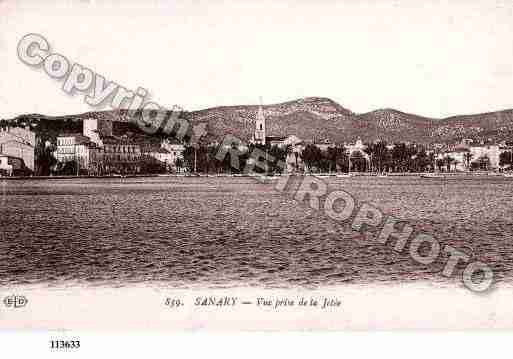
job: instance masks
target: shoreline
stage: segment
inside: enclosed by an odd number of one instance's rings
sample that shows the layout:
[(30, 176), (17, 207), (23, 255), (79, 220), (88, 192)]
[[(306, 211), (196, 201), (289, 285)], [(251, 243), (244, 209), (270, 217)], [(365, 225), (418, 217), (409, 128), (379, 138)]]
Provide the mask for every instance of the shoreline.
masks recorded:
[[(349, 173), (310, 173), (290, 174), (290, 176), (300, 177), (311, 176), (326, 178), (342, 178), (363, 177), (374, 178), (415, 177), (427, 179), (441, 179), (470, 177), (475, 178), (511, 178), (513, 175), (506, 176), (505, 173), (489, 172), (432, 172), (398, 173), (389, 173), (385, 175), (377, 173), (370, 173), (353, 172)], [(279, 174), (267, 176), (256, 174), (194, 174), (188, 173), (186, 174), (149, 174), (125, 175), (115, 175), (93, 176), (89, 175), (71, 176), (0, 176), (0, 180), (8, 180), (12, 181), (21, 180), (33, 181), (40, 180), (86, 179), (114, 179), (137, 178), (165, 178), (169, 177), (174, 178), (214, 178), (241, 177), (245, 178), (260, 177), (268, 179), (275, 179), (285, 175)]]

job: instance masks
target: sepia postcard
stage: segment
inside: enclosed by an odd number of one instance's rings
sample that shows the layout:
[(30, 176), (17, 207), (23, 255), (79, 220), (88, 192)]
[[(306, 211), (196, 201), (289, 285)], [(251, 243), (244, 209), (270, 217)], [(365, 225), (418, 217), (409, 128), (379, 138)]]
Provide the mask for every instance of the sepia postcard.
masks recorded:
[[(120, 1), (110, 0), (26, 1), (2, 0), (0, 10), (0, 331), (18, 331), (336, 331), (513, 329), (513, 131), (513, 3), (506, 1), (301, 0), (255, 1)], [(51, 340), (51, 349), (79, 350), (80, 339)]]

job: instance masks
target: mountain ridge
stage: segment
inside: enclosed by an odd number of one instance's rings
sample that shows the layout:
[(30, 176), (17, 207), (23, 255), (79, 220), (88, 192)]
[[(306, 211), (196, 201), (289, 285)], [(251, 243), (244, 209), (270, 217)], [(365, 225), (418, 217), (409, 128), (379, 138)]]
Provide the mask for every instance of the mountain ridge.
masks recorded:
[[(305, 140), (326, 139), (335, 142), (350, 142), (359, 138), (366, 142), (374, 141), (380, 139), (389, 142), (415, 142), (424, 144), (437, 143), (456, 143), (467, 137), (479, 142), (496, 142), (513, 139), (513, 109), (508, 109), (475, 114), (455, 115), (438, 119), (405, 112), (392, 108), (383, 108), (363, 113), (356, 113), (334, 101), (326, 97), (307, 97), (279, 103), (261, 105), (267, 121), (268, 135), (295, 135)], [(206, 122), (209, 138), (220, 141), (228, 133), (247, 141), (251, 138), (259, 105), (234, 105), (214, 107), (185, 113), (185, 118), (191, 121), (193, 125)], [(21, 115), (7, 121), (31, 121), (52, 120), (74, 122), (92, 117), (121, 123), (124, 110), (108, 110), (106, 111), (92, 111), (77, 115), (49, 116), (37, 114)]]

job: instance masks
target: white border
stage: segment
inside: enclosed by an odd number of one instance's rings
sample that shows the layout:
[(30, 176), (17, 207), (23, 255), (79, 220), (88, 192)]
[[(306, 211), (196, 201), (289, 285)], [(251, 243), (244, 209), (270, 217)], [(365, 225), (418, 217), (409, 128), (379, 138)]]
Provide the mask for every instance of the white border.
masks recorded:
[(120, 358), (242, 358), (246, 359), (279, 358), (385, 358), (389, 357), (415, 359), (430, 358), (466, 358), (501, 357), (511, 349), (509, 343), (511, 332), (496, 331), (494, 332), (396, 332), (356, 332), (336, 333), (332, 332), (300, 333), (212, 333), (199, 332), (179, 333), (136, 333), (40, 332), (0, 332), (3, 355), (7, 357), (27, 357), (39, 358), (54, 357), (58, 353), (50, 349), (49, 341), (56, 338), (63, 339), (81, 339), (81, 349), (65, 352), (76, 357), (93, 358), (92, 356)]

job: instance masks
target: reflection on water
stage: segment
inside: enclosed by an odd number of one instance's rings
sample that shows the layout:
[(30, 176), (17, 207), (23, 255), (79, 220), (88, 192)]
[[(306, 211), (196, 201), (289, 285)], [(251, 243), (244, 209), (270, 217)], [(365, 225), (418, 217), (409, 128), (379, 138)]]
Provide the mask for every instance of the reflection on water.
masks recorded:
[[(260, 184), (249, 178), (153, 178), (149, 179), (99, 179), (36, 181), (3, 181), (1, 202), (0, 284), (72, 281), (95, 283), (158, 281), (177, 286), (195, 284), (221, 285), (232, 283), (261, 286), (300, 286), (313, 287), (353, 282), (430, 279), (441, 280), (442, 262), (427, 266), (413, 262), (406, 254), (400, 254), (349, 228), (350, 224), (338, 225), (312, 210), (296, 203), (284, 194), (277, 193), (270, 184)], [(490, 263), (498, 279), (508, 278), (513, 267), (512, 202), (513, 181), (509, 179), (485, 179), (448, 180), (407, 178), (334, 178), (328, 180), (331, 189), (341, 188), (353, 194), (358, 201), (368, 201), (389, 214), (409, 221), (416, 229), (432, 234), (445, 244), (449, 244)]]

